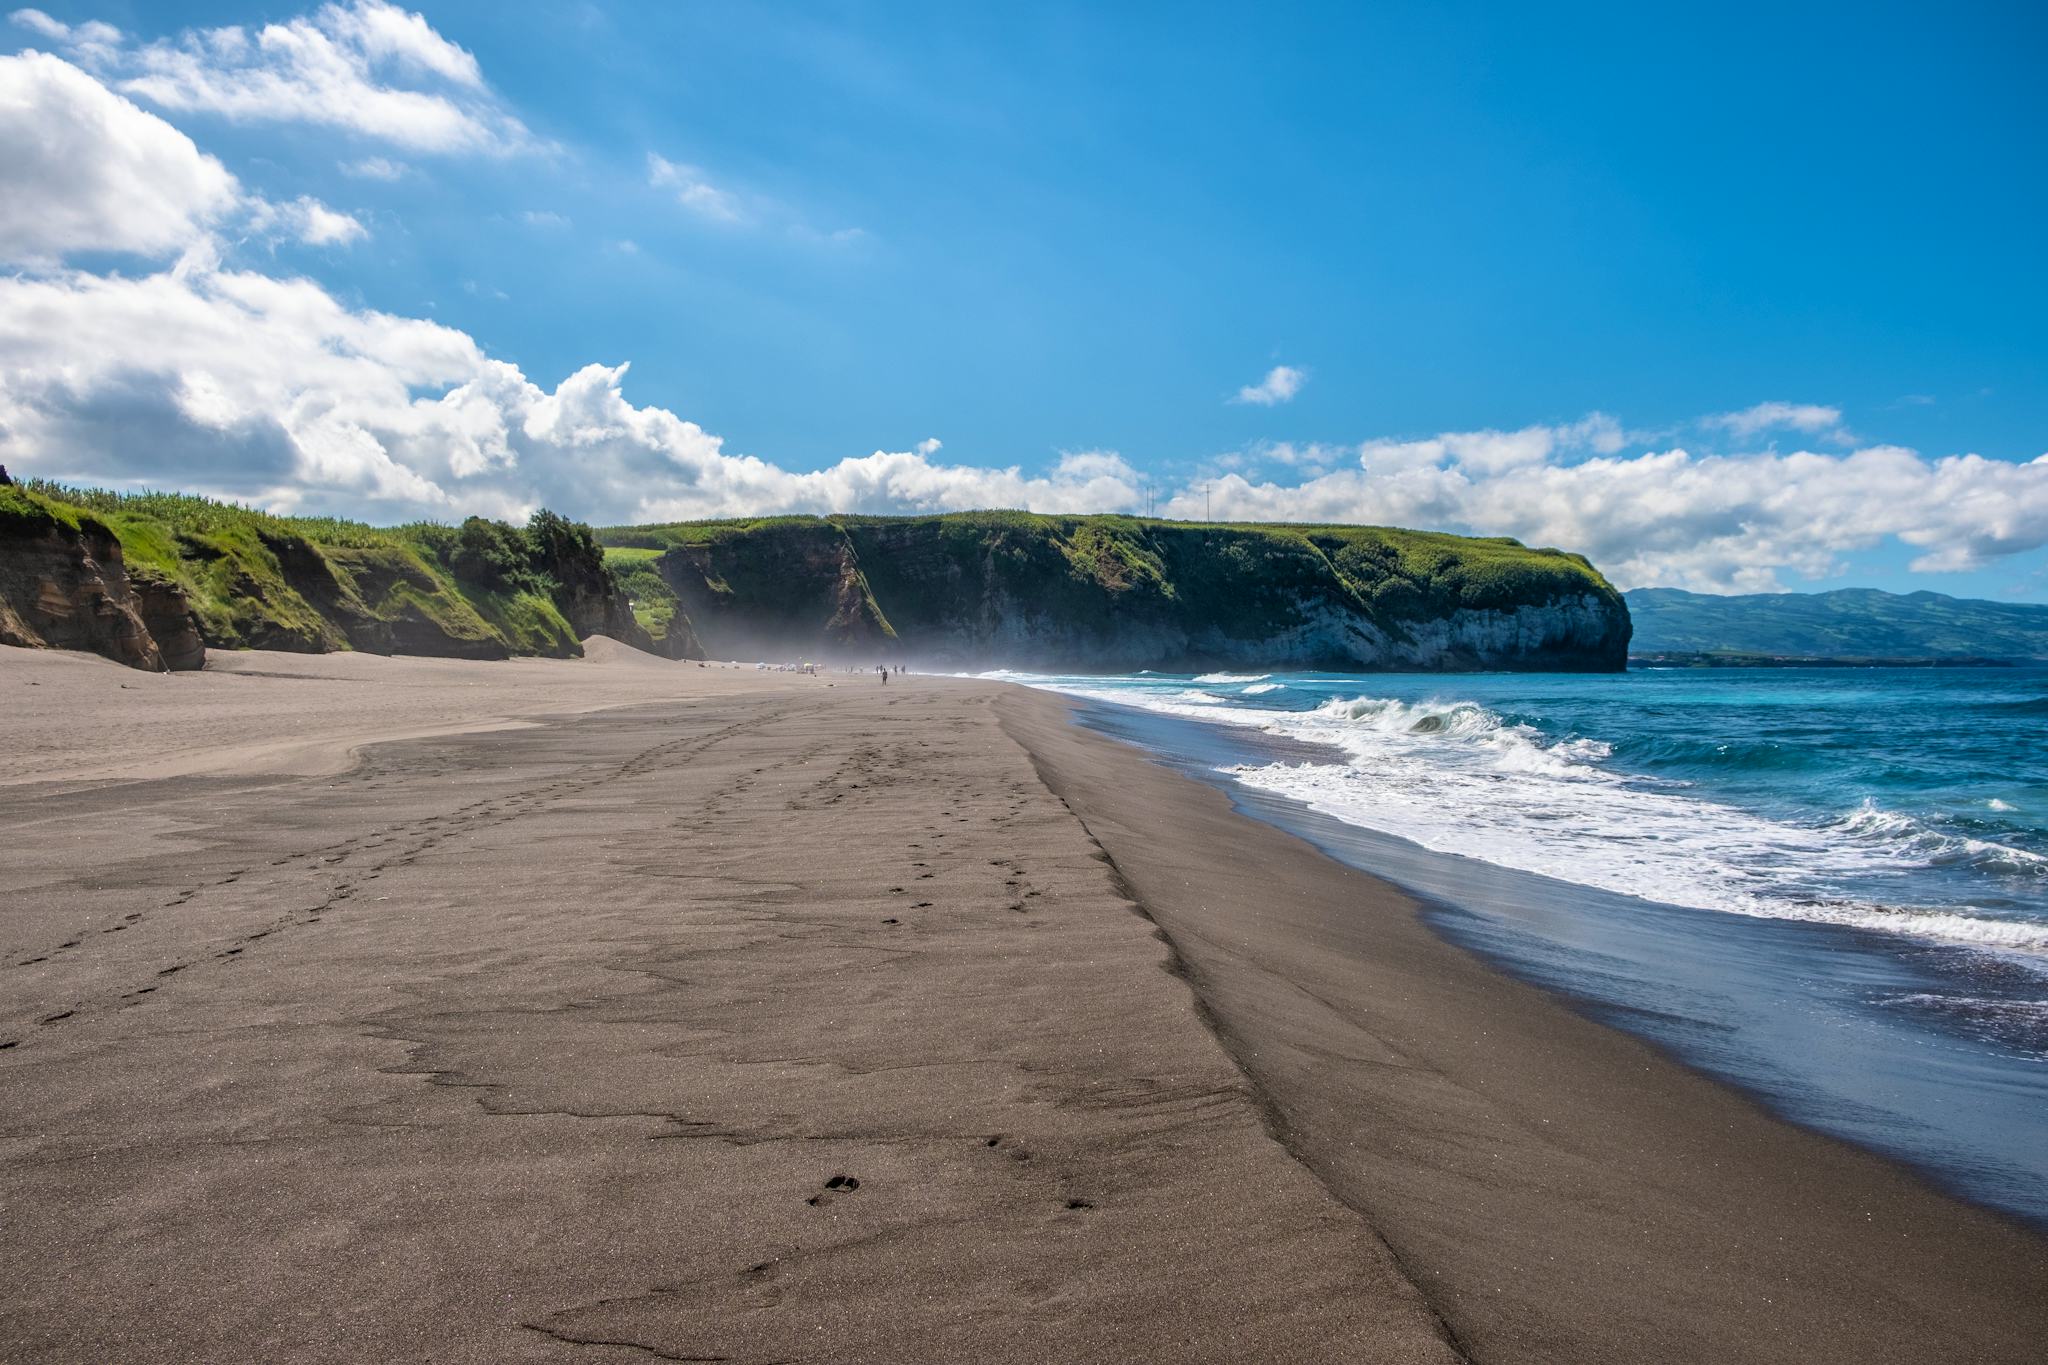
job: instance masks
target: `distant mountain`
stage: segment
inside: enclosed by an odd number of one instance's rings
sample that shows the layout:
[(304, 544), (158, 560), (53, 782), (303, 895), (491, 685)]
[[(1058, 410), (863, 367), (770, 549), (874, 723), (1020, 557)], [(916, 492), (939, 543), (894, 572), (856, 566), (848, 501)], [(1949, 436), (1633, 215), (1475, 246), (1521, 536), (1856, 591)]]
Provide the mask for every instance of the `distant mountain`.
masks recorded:
[(2048, 659), (2048, 605), (1961, 599), (1929, 591), (1899, 594), (1869, 589), (1731, 596), (1706, 595), (1668, 588), (1642, 588), (1625, 593), (1635, 629), (1630, 653), (1728, 653), (1822, 657), (1939, 657), (1972, 656)]

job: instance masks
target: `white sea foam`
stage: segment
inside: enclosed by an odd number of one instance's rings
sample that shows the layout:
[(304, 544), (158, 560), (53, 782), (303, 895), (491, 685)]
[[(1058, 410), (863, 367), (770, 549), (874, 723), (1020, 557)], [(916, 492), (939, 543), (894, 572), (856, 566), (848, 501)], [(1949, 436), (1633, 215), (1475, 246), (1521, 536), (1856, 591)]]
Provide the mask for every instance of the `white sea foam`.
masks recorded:
[(1267, 682), (1260, 682), (1243, 688), (1242, 693), (1247, 696), (1262, 695), (1285, 689), (1287, 684)]
[[(1877, 903), (1870, 887), (1916, 868), (1962, 862), (2005, 875), (2048, 875), (2048, 858), (1988, 841), (1950, 836), (1868, 803), (1829, 825), (1814, 827), (1779, 821), (1609, 769), (1610, 745), (1588, 736), (1555, 741), (1467, 699), (1402, 700), (1367, 696), (1332, 701), (1310, 712), (1285, 712), (1246, 706), (1209, 692), (1143, 690), (1068, 681), (1040, 681), (1070, 694), (1262, 731), (1340, 749), (1349, 762), (1247, 764), (1224, 770), (1248, 787), (1293, 799), (1330, 816), (1447, 852), (1604, 890), (1684, 906), (1769, 918), (1818, 921), (2048, 959), (2048, 924), (1968, 911)], [(1901, 877), (1901, 901), (1911, 898)]]
[(2020, 876), (2048, 876), (2048, 857), (1993, 841), (1955, 835), (1931, 827), (1912, 817), (1898, 812), (1883, 810), (1867, 798), (1859, 807), (1833, 824), (1835, 830), (1884, 850), (1907, 862), (1936, 866), (1964, 865)]
[(1206, 684), (1254, 683), (1263, 681), (1271, 675), (1265, 674), (1234, 674), (1223, 672), (1218, 672), (1198, 675), (1193, 678), (1194, 683)]

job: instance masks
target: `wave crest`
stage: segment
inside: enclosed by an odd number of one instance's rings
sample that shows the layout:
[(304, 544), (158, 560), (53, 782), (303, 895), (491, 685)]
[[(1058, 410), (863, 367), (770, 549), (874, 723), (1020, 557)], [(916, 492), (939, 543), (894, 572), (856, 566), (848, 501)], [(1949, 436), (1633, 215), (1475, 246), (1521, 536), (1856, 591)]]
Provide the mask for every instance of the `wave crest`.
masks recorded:
[(1881, 808), (1867, 797), (1856, 809), (1832, 823), (1831, 830), (1879, 847), (1893, 856), (1937, 866), (1964, 866), (1987, 872), (2009, 875), (2048, 877), (2048, 856), (1963, 832), (1942, 830), (1914, 817)]

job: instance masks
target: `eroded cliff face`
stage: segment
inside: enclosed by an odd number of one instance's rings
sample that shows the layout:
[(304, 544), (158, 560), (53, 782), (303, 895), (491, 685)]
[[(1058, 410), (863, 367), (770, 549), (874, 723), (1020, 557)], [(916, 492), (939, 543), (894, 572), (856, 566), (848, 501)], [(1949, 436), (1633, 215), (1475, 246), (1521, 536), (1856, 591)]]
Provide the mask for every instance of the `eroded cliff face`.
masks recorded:
[(130, 577), (118, 540), (102, 526), (88, 520), (75, 527), (54, 522), (37, 528), (0, 522), (0, 644), (87, 650), (137, 668), (158, 671), (198, 669), (206, 656), (189, 600), (178, 586), (146, 576)]
[(1622, 598), (1582, 558), (1500, 542), (1350, 528), (1204, 528), (1120, 519), (956, 518), (787, 520), (706, 534), (663, 553), (654, 565), (676, 597), (672, 629), (692, 632), (694, 649), (718, 658), (910, 659), (931, 667), (1120, 671), (1245, 666), (1347, 670), (1615, 670), (1624, 667), (1630, 626)]
[(475, 521), (456, 527), (373, 528), (279, 518), (167, 494), (128, 499), (89, 493), (69, 502), (64, 490), (0, 484), (0, 643), (91, 650), (142, 669), (182, 669), (202, 667), (207, 648), (256, 648), (315, 653), (340, 650), (482, 659), (524, 654), (575, 656), (585, 635), (600, 633), (643, 647), (651, 646), (587, 527), (541, 512), (525, 528)]
[[(659, 561), (658, 569), (679, 600), (678, 618), (695, 648), (681, 657), (780, 657), (792, 650), (811, 657), (827, 651), (858, 657), (892, 648), (896, 637), (877, 609), (853, 547), (845, 537), (802, 526), (772, 526), (746, 536), (681, 547)], [(680, 637), (676, 623), (671, 623), (670, 637)]]

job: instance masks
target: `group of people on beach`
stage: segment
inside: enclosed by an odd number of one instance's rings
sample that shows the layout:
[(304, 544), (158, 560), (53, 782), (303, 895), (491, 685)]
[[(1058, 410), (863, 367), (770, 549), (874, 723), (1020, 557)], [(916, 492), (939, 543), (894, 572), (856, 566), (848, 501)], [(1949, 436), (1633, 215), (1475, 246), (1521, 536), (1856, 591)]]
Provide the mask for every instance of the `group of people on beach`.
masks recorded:
[[(827, 670), (825, 665), (808, 661), (771, 664), (764, 661), (757, 663), (757, 671), (796, 672), (812, 676), (822, 676)], [(873, 672), (879, 674), (882, 683), (886, 685), (892, 671), (902, 676), (911, 672), (908, 666), (899, 662), (893, 665), (879, 664), (869, 668), (842, 666), (838, 671), (848, 674), (858, 674), (862, 672)]]

